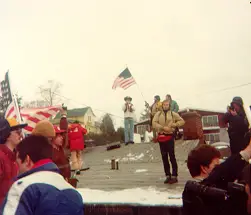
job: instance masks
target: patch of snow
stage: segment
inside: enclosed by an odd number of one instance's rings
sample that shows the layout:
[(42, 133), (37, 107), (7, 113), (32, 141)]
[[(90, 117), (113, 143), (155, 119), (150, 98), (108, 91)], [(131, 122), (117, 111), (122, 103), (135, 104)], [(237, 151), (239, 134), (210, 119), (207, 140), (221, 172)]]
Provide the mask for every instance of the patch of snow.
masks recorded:
[(116, 191), (106, 191), (83, 188), (77, 189), (82, 196), (84, 201), (84, 203), (91, 203), (95, 204), (99, 203), (106, 204), (110, 203), (117, 204), (129, 204), (152, 205), (171, 205), (182, 206), (182, 196), (181, 192), (163, 192), (159, 191), (154, 188), (149, 187), (148, 189), (136, 188), (132, 189), (128, 189)]
[(138, 169), (134, 172), (136, 173), (147, 172), (149, 170), (145, 169)]
[[(126, 155), (128, 156), (121, 158), (117, 158), (115, 161), (125, 162), (132, 161), (142, 160), (144, 156), (144, 154), (142, 153), (138, 155), (135, 155), (131, 153), (130, 153), (128, 154)], [(105, 159), (104, 162), (107, 163), (111, 163), (111, 160), (109, 159)]]
[(126, 161), (134, 161), (141, 160), (144, 156), (144, 154), (142, 153), (138, 155), (134, 155), (130, 153), (127, 155), (128, 156), (123, 158), (119, 161), (123, 161), (121, 162)]

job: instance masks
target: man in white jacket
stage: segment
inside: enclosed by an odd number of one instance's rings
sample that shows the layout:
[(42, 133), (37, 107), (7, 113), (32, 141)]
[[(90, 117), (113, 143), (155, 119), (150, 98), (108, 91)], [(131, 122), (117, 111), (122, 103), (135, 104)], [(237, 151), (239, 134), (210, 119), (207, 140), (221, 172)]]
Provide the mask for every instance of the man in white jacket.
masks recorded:
[(124, 98), (125, 102), (125, 103), (122, 108), (122, 109), (124, 112), (124, 124), (125, 130), (124, 128), (125, 136), (125, 144), (128, 145), (129, 143), (134, 144), (134, 115), (135, 109), (132, 103), (131, 104), (132, 98), (128, 96)]

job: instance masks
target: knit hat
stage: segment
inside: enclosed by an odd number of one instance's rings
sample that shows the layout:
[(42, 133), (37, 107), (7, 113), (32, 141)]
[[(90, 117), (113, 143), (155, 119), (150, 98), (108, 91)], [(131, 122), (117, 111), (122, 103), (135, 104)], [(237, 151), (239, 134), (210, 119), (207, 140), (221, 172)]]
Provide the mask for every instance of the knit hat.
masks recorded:
[(243, 106), (243, 102), (242, 98), (237, 96), (238, 97), (234, 97), (232, 101), (232, 103), (234, 103), (240, 106)]
[(56, 136), (54, 128), (52, 124), (52, 122), (51, 124), (48, 120), (45, 120), (38, 122), (34, 129), (33, 128), (32, 135), (48, 137), (48, 138), (50, 137), (54, 137)]
[(132, 101), (132, 98), (130, 96), (126, 96), (124, 99), (125, 101), (128, 100)]
[(154, 98), (158, 100), (159, 102), (160, 100), (160, 96), (158, 95), (157, 94)]

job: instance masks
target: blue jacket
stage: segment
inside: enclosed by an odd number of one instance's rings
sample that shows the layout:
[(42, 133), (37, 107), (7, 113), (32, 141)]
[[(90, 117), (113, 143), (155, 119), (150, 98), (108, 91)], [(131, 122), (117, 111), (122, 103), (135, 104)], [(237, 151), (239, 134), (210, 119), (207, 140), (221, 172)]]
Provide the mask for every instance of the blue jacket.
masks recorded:
[(38, 167), (33, 169), (18, 176), (18, 180), (13, 184), (0, 210), (0, 215), (69, 215), (83, 215), (84, 213), (83, 200), (80, 194), (68, 183), (64, 179), (59, 173), (57, 166), (51, 162)]

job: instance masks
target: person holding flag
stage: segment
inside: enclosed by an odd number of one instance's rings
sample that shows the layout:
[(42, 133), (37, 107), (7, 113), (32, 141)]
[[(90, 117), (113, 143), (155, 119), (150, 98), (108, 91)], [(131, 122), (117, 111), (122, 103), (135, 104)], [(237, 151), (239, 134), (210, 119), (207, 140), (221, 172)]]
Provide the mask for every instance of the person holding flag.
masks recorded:
[(145, 104), (148, 109), (149, 109), (150, 113), (150, 126), (153, 132), (153, 141), (155, 142), (158, 140), (156, 139), (157, 135), (156, 131), (152, 126), (152, 121), (154, 117), (157, 112), (162, 110), (162, 103), (159, 95), (156, 95), (154, 98), (154, 102), (150, 107), (149, 105), (146, 101)]

